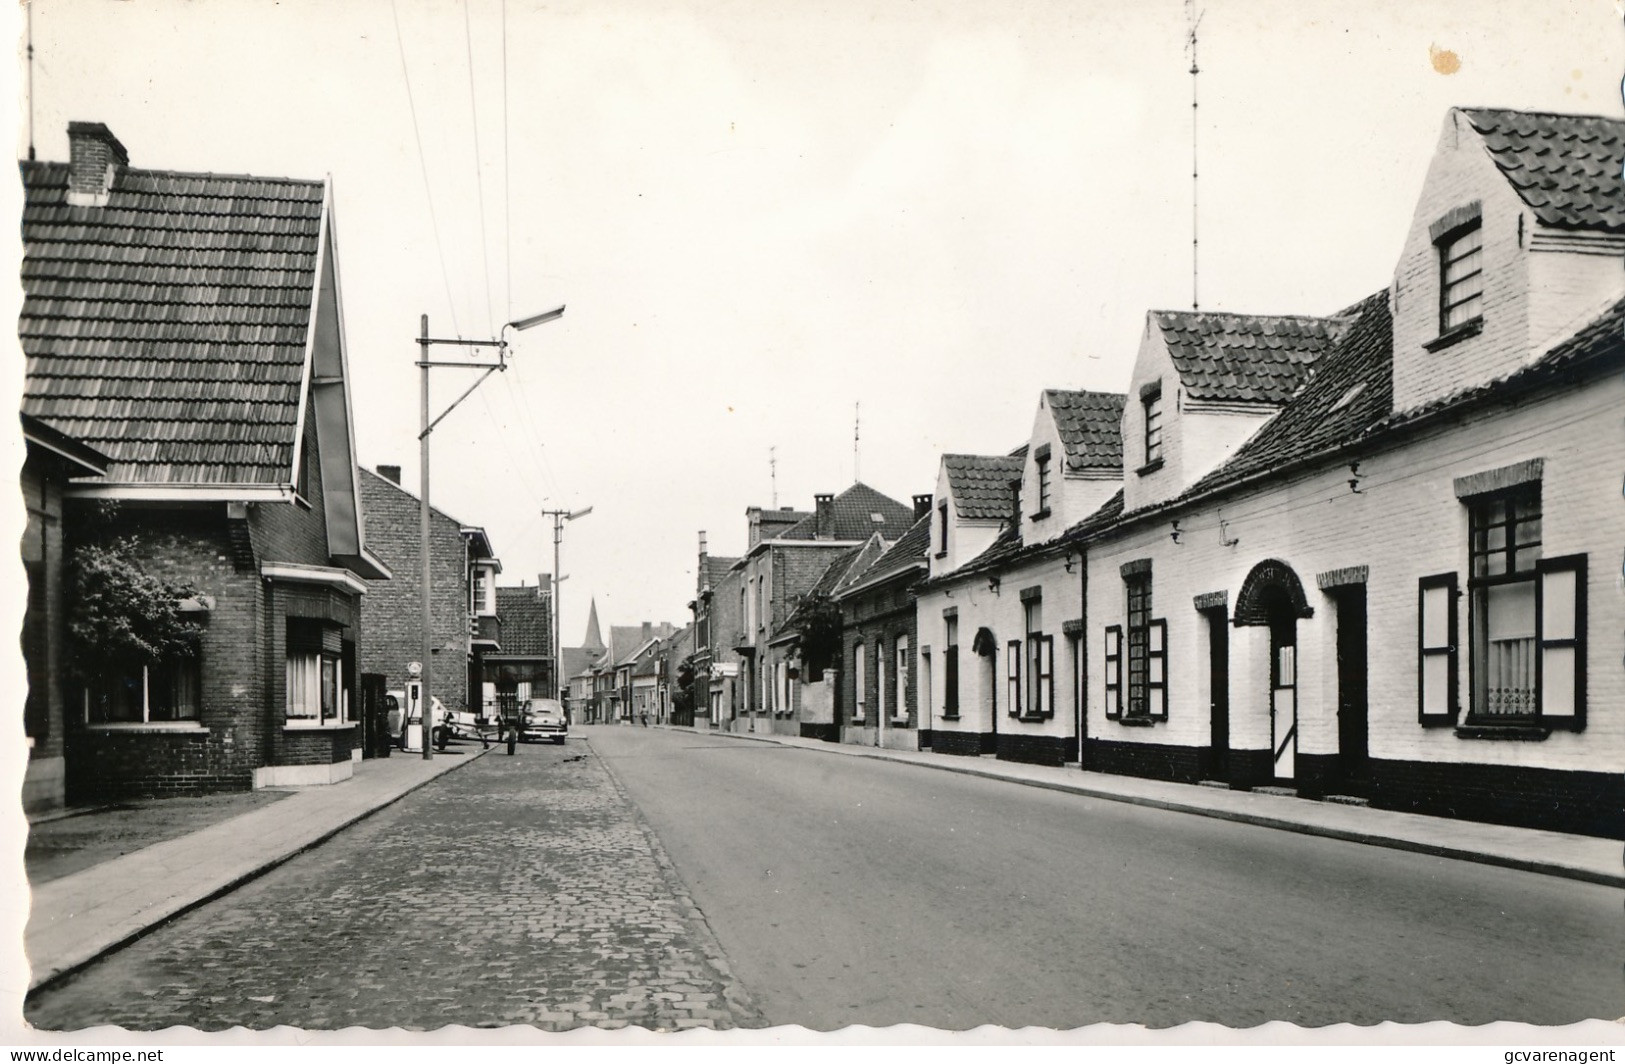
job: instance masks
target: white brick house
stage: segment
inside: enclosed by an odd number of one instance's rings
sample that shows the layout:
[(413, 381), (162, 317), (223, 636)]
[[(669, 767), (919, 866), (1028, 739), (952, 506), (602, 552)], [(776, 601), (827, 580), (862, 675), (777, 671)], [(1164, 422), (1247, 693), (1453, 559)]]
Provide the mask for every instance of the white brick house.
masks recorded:
[[(1085, 768), (1177, 779), (1290, 786), (1303, 795), (1348, 794), (1385, 807), (1621, 837), (1625, 832), (1625, 680), (1620, 667), (1625, 607), (1616, 579), (1621, 511), (1616, 479), (1625, 462), (1618, 410), (1625, 409), (1625, 277), (1619, 258), (1625, 247), (1625, 122), (1602, 118), (1459, 109), (1450, 112), (1390, 287), (1327, 320), (1184, 314), (1186, 363), (1166, 339), (1168, 315), (1152, 315), (1123, 422), (1125, 513), (1067, 534), (1088, 562)], [(1210, 364), (1242, 382), (1293, 354), (1288, 342), (1260, 361), (1253, 343), (1268, 346), (1318, 320), (1321, 339), (1288, 398), (1232, 440), (1211, 472), (1180, 457), (1178, 441), (1200, 437), (1203, 416), (1249, 417), (1245, 410), (1206, 410), (1190, 394), (1193, 365)], [(1145, 381), (1162, 381), (1160, 440), (1147, 428)]]
[(1121, 394), (1048, 390), (1041, 394), (1028, 442), (1009, 456), (944, 456), (939, 475), (929, 580), (919, 589), (916, 607), (918, 654), (917, 701), (934, 750), (950, 754), (995, 753), (1001, 759), (1056, 764), (1077, 760), (1082, 666), (1077, 639), (1082, 634), (1083, 572), (1064, 535), (1115, 495), (1122, 473), (1119, 425), (1125, 400)]

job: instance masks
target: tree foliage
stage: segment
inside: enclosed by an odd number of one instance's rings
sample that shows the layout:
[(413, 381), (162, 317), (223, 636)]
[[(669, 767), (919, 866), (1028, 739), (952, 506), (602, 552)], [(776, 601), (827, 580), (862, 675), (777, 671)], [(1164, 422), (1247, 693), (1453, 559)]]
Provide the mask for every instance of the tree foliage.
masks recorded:
[(818, 679), (824, 670), (831, 666), (839, 653), (842, 622), (839, 606), (826, 592), (816, 591), (803, 596), (797, 609), (794, 623), (798, 632), (801, 656), (810, 680)]
[(84, 678), (155, 664), (165, 659), (196, 655), (201, 629), (179, 609), (180, 601), (195, 594), (195, 589), (187, 583), (165, 580), (146, 571), (139, 561), (138, 542), (130, 536), (102, 543), (81, 545), (72, 553), (72, 588), (68, 627), (76, 671)]

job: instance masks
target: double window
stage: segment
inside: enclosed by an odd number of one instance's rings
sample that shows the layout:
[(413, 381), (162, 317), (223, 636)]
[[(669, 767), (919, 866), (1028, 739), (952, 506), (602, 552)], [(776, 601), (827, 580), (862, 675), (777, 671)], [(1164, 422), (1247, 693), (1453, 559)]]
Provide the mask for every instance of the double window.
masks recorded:
[(91, 724), (195, 721), (199, 719), (201, 678), (200, 657), (173, 657), (149, 666), (131, 668), (86, 690), (86, 721)]
[(290, 618), (287, 623), (286, 678), (286, 718), (290, 723), (313, 724), (341, 724), (348, 718), (343, 690), (341, 660), (342, 630), (338, 625), (310, 619)]
[(1053, 660), (1053, 637), (1042, 633), (1042, 600), (1035, 593), (1023, 599), (1025, 641), (1010, 640), (1007, 651), (1008, 714), (1039, 720), (1053, 715), (1054, 705)]
[[(1469, 498), (1468, 659), (1469, 692), (1466, 724), (1474, 726), (1523, 725), (1574, 728), (1584, 725), (1585, 555), (1544, 558), (1539, 481)], [(1424, 724), (1454, 723), (1458, 704), (1458, 636), (1456, 574), (1422, 578), (1419, 593), (1419, 717)]]
[(1127, 619), (1126, 636), (1123, 628), (1112, 626), (1106, 629), (1104, 644), (1105, 658), (1106, 715), (1111, 718), (1150, 720), (1165, 720), (1167, 716), (1166, 620), (1152, 617), (1152, 583), (1149, 562), (1136, 562), (1124, 566)]
[(853, 668), (854, 690), (854, 706), (853, 721), (861, 721), (865, 719), (866, 696), (866, 684), (864, 655), (865, 649), (863, 642), (859, 642), (854, 645), (854, 663)]
[(899, 636), (895, 643), (895, 702), (893, 708), (893, 715), (895, 720), (906, 720), (908, 716), (907, 688), (909, 640), (906, 636)]

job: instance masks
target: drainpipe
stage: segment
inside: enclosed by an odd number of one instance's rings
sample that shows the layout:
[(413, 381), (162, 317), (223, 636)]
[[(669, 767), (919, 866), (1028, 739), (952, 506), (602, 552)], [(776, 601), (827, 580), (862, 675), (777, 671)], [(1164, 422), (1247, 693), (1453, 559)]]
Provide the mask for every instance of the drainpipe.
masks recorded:
[(1078, 647), (1078, 678), (1076, 734), (1079, 745), (1079, 761), (1080, 771), (1087, 770), (1086, 748), (1085, 743), (1087, 732), (1087, 699), (1090, 656), (1087, 649), (1087, 634), (1089, 629), (1087, 597), (1088, 591), (1087, 546), (1080, 545), (1078, 549), (1080, 572), (1080, 614), (1081, 624)]

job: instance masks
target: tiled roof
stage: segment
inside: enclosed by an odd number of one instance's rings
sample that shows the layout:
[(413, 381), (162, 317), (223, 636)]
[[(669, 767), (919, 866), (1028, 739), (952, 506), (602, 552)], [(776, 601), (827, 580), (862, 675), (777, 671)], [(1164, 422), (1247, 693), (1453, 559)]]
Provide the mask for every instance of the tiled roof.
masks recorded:
[(770, 635), (769, 642), (776, 642), (797, 631), (802, 614), (802, 601), (813, 595), (833, 595), (849, 576), (854, 565), (865, 552), (868, 544), (862, 547), (855, 547), (840, 553), (828, 564), (816, 584), (797, 600), (796, 607), (790, 614)]
[[(841, 540), (864, 540), (876, 532), (889, 541), (901, 537), (915, 521), (915, 515), (912, 506), (901, 504), (859, 481), (833, 499), (831, 538)], [(814, 539), (818, 530), (818, 516), (814, 513), (777, 537), (791, 539)]]
[(1504, 378), (1462, 391), (1421, 406), (1389, 415), (1372, 428), (1373, 432), (1398, 428), (1464, 404), (1552, 381), (1568, 379), (1581, 366), (1595, 361), (1619, 373), (1625, 372), (1625, 299), (1621, 299), (1586, 326), (1554, 347), (1534, 363)]
[(22, 409), (110, 456), (109, 482), (269, 484), (290, 482), (309, 318), (312, 312), (325, 191), (323, 182), (120, 169), (106, 207), (68, 207), (66, 163), (23, 162), (24, 303), (18, 329), (28, 364)]
[(1462, 112), (1484, 140), (1492, 159), (1541, 222), (1558, 227), (1625, 231), (1625, 181), (1621, 178), (1625, 159), (1625, 121), (1600, 116), (1541, 113), (1482, 108), (1462, 108)]
[(551, 657), (551, 619), (548, 601), (538, 586), (504, 587), (496, 587), (497, 612), (501, 625), (501, 657)]
[(1294, 316), (1269, 316), (1190, 311), (1153, 311), (1152, 316), (1164, 338), (1175, 367), (1190, 399), (1283, 404), (1307, 378), (1311, 366), (1346, 331), (1347, 323), (1341, 319)]
[(1286, 406), (1251, 437), (1224, 464), (1197, 482), (1186, 494), (1198, 494), (1354, 439), (1389, 413), (1392, 402), (1392, 324), (1386, 288), (1356, 305), (1357, 316), (1339, 344), (1319, 360), (1314, 376)]
[(576, 676), (589, 672), (594, 661), (601, 652), (597, 648), (579, 647), (564, 647), (561, 654), (561, 668), (562, 678), (567, 681)]
[(1003, 519), (1010, 516), (1013, 504), (1010, 482), (1020, 478), (1024, 463), (1025, 447), (1019, 455), (995, 456), (948, 454), (943, 457), (958, 516), (962, 519)]
[(872, 583), (916, 565), (924, 567), (930, 542), (930, 515), (925, 515), (918, 520), (903, 537), (893, 544), (860, 573), (854, 575), (851, 585)]
[(713, 588), (718, 587), (731, 568), (740, 560), (739, 558), (707, 555), (705, 561), (705, 584)]
[(1123, 394), (1082, 391), (1047, 390), (1044, 394), (1053, 413), (1058, 432), (1066, 451), (1066, 469), (1072, 471), (1097, 470), (1120, 472), (1122, 468), (1121, 418), (1126, 398)]

